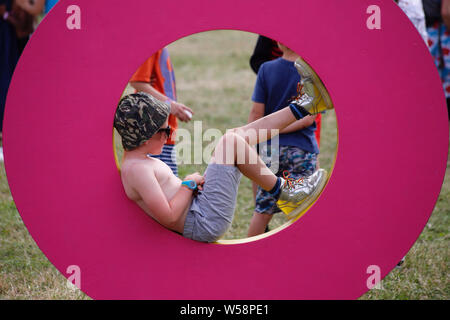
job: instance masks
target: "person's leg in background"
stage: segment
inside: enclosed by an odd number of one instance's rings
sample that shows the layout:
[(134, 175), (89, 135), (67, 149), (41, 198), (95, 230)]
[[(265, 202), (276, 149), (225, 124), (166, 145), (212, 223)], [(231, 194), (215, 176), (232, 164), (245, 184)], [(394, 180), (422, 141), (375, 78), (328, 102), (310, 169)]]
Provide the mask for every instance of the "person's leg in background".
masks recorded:
[(443, 85), (443, 89), (446, 97), (449, 119), (450, 121), (450, 35), (448, 30), (444, 23), (440, 22), (435, 22), (433, 25), (427, 28), (428, 38), (428, 44), (430, 52), (434, 59), (435, 64), (437, 68)]
[(441, 58), (442, 60), (441, 73), (441, 77), (447, 102), (447, 104), (449, 119), (450, 121), (450, 31), (444, 23), (441, 22), (439, 35), (440, 35)]

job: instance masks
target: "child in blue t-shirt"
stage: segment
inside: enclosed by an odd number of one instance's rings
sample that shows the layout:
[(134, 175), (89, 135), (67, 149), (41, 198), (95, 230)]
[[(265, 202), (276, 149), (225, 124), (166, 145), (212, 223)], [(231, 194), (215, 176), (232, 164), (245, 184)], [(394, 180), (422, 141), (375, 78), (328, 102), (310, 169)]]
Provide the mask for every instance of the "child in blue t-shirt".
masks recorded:
[[(252, 98), (254, 103), (249, 118), (249, 123), (286, 107), (291, 99), (297, 95), (297, 87), (301, 77), (293, 64), (299, 56), (287, 47), (279, 43), (280, 50), (284, 53), (280, 58), (264, 63), (259, 70)], [(279, 150), (272, 150), (273, 153), (279, 151), (279, 161), (277, 175), (297, 179), (311, 175), (316, 169), (317, 158), (319, 150), (315, 135), (316, 126), (315, 121), (315, 116), (306, 116), (279, 132)], [(273, 197), (261, 188), (254, 186), (255, 196), (255, 211), (248, 232), (248, 236), (263, 234), (274, 213), (280, 212)], [(267, 153), (264, 147), (271, 148), (268, 144), (259, 150), (262, 157)]]

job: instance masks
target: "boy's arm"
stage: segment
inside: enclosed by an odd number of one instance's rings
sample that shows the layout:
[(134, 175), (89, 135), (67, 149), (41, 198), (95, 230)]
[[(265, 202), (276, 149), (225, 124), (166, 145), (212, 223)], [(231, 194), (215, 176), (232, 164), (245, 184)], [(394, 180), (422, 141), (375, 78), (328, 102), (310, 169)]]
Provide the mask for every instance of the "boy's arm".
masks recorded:
[(187, 188), (181, 187), (172, 199), (168, 202), (166, 197), (161, 188), (155, 176), (154, 171), (145, 166), (141, 166), (137, 165), (130, 173), (132, 175), (129, 180), (131, 182), (134, 189), (140, 196), (151, 213), (151, 216), (162, 225), (170, 229), (176, 229), (184, 212), (192, 199), (193, 191)]
[(259, 119), (263, 117), (264, 115), (265, 104), (256, 102), (254, 102), (253, 106), (250, 112), (248, 120), (248, 123), (250, 123)]
[(281, 134), (289, 133), (292, 132), (296, 131), (301, 130), (310, 126), (314, 123), (316, 116), (307, 116), (297, 121), (296, 121), (287, 127), (281, 130), (280, 133)]
[(181, 103), (179, 103), (168, 98), (168, 97), (161, 93), (153, 87), (150, 83), (137, 81), (133, 81), (129, 83), (135, 90), (148, 93), (153, 96), (157, 99), (164, 102), (170, 100), (171, 110), (171, 114), (175, 115), (179, 119), (184, 122), (187, 122), (191, 120), (191, 117), (184, 112), (187, 111), (191, 114), (193, 114), (193, 110)]
[(130, 85), (139, 92), (140, 91), (148, 93), (155, 97), (157, 99), (161, 101), (165, 101), (169, 100), (169, 98), (154, 88), (150, 83), (146, 82), (137, 81), (134, 81), (130, 82)]

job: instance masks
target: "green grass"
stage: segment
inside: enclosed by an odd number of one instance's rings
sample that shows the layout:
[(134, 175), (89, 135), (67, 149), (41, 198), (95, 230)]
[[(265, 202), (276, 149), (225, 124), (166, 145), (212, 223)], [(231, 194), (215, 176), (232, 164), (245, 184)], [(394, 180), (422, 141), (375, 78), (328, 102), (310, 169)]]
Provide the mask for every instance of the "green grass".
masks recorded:
[[(202, 120), (203, 129), (216, 128), (223, 132), (227, 129), (242, 125), (246, 122), (251, 106), (251, 95), (256, 77), (250, 69), (248, 61), (256, 40), (256, 35), (234, 31), (215, 31), (195, 35), (178, 41), (170, 45), (169, 49), (176, 74), (179, 100), (194, 109), (195, 115), (193, 120)], [(80, 291), (67, 289), (65, 279), (52, 265), (40, 251), (27, 231), (16, 209), (8, 187), (3, 164), (0, 164), (0, 299), (90, 299)], [(406, 257), (403, 267), (392, 271), (382, 282), (383, 289), (369, 291), (360, 299), (449, 299), (450, 295), (448, 270), (449, 244), (449, 227), (450, 173), (448, 169), (444, 183), (437, 203), (430, 220), (420, 237)], [(235, 219), (225, 239), (245, 238), (253, 209), (253, 198), (249, 179), (243, 178), (240, 187)], [(321, 167), (329, 170), (332, 166), (336, 151), (336, 120), (334, 112), (329, 112), (323, 117), (320, 161)], [(203, 172), (207, 164), (199, 165), (182, 165), (179, 169), (181, 177), (196, 171)], [(275, 228), (285, 221), (279, 214), (271, 223), (271, 228)], [(179, 125), (192, 131), (194, 122)], [(117, 148), (120, 156), (121, 149)]]
[(0, 299), (84, 299), (89, 298), (77, 289), (68, 289), (66, 286), (66, 280), (47, 259), (39, 249), (25, 227), (17, 211), (8, 188), (5, 173), (4, 165), (0, 164)]

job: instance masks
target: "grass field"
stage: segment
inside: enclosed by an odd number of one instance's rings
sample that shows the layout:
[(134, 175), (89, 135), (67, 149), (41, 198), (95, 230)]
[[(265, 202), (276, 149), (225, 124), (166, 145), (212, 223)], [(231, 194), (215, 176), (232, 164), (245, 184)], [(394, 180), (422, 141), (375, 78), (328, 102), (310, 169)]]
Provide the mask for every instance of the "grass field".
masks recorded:
[[(256, 40), (256, 35), (237, 31), (214, 31), (191, 36), (171, 44), (169, 48), (177, 79), (178, 100), (194, 109), (195, 115), (192, 122), (179, 126), (194, 132), (194, 120), (202, 120), (202, 129), (216, 128), (223, 132), (227, 129), (242, 125), (246, 123), (251, 106), (250, 98), (256, 77), (249, 67), (248, 61)], [(79, 290), (67, 288), (65, 279), (51, 264), (40, 251), (28, 233), (16, 209), (8, 187), (3, 164), (0, 164), (0, 299), (90, 299)], [(420, 237), (407, 256), (403, 266), (392, 271), (382, 282), (383, 288), (366, 293), (361, 299), (448, 299), (450, 295), (448, 270), (449, 244), (449, 224), (450, 176), (448, 169), (442, 190), (432, 216)], [(243, 177), (240, 187), (236, 214), (232, 227), (225, 236), (225, 239), (245, 238), (253, 209), (253, 199), (250, 181)], [(331, 169), (336, 154), (337, 142), (336, 118), (334, 112), (329, 112), (323, 117), (320, 162), (322, 168)], [(206, 163), (194, 165), (182, 164), (179, 168), (181, 177), (196, 171), (203, 172), (206, 167)], [(272, 229), (284, 223), (284, 218), (279, 214), (271, 223)]]

